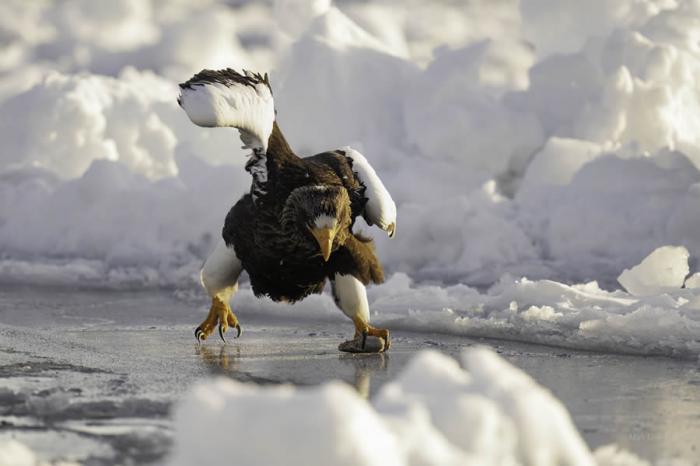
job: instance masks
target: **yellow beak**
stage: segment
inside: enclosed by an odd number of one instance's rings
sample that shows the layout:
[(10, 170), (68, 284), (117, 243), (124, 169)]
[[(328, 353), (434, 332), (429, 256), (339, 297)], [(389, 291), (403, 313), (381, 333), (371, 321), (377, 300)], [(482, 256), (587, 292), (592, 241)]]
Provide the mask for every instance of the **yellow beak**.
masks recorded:
[(330, 228), (309, 228), (312, 234), (318, 243), (323, 257), (324, 261), (328, 261), (332, 251), (333, 240), (336, 232)]

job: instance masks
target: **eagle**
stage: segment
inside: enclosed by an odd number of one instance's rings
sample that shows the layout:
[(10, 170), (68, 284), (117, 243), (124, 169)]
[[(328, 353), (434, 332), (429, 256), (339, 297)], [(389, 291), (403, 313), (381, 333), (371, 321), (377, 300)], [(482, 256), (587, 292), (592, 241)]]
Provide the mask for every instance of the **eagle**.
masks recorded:
[(333, 150), (302, 158), (291, 149), (277, 122), (272, 90), (268, 75), (229, 68), (221, 70), (203, 70), (181, 85), (178, 102), (193, 123), (205, 127), (232, 127), (238, 129), (244, 149), (252, 150), (244, 168), (253, 176), (250, 190), (237, 201), (225, 217), (221, 238), (201, 269), (201, 283), (212, 300), (208, 317), (194, 330), (197, 341), (205, 340), (217, 326), (222, 341), (227, 328), (235, 328), (240, 338), (242, 326), (228, 304), (237, 290), (240, 274), (246, 270), (254, 294), (283, 302), (297, 302), (314, 293), (321, 293), (329, 280), (335, 304), (354, 322), (354, 338), (338, 346), (343, 351), (370, 351), (367, 337), (371, 335), (378, 344), (374, 350), (383, 352), (390, 347), (389, 330), (371, 326), (365, 285), (384, 282), (383, 271), (371, 239), (352, 231), (357, 217), (362, 216), (368, 225), (376, 225), (393, 237), (396, 231), (396, 205), (376, 172), (361, 153), (349, 147)]

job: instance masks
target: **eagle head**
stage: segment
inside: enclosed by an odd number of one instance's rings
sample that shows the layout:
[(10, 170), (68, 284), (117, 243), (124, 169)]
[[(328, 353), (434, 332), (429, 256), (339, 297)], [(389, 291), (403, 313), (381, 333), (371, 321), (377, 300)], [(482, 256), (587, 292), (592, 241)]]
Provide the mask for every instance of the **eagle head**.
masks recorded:
[(349, 195), (345, 187), (333, 185), (314, 185), (295, 189), (287, 200), (285, 211), (292, 213), (294, 226), (304, 235), (309, 236), (318, 244), (319, 251), (324, 261), (328, 261), (332, 252), (339, 246), (345, 243), (348, 236), (351, 223), (351, 211)]

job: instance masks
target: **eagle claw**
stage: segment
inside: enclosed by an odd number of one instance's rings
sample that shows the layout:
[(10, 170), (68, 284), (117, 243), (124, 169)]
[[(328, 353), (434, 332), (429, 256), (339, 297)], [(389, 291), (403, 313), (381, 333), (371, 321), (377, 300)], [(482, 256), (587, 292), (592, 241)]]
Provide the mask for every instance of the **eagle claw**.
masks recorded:
[(235, 327), (237, 331), (236, 338), (240, 337), (242, 331), (237, 318), (226, 303), (217, 297), (213, 297), (212, 305), (208, 315), (204, 322), (195, 329), (195, 336), (199, 344), (207, 338), (218, 324), (218, 332), (222, 342), (227, 343), (223, 333), (230, 327)]
[[(226, 331), (223, 326), (224, 325), (219, 325), (218, 329), (220, 337), (225, 344), (227, 342), (224, 337), (223, 333)], [(240, 338), (242, 331), (240, 324), (236, 324), (235, 327), (237, 331), (237, 334), (235, 338)]]

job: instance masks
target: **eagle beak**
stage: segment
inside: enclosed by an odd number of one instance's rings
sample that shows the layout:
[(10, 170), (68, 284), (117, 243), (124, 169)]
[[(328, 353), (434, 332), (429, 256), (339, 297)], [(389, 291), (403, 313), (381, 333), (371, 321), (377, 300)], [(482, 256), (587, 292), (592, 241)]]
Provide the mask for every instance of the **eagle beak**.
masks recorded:
[(309, 228), (312, 234), (318, 243), (323, 257), (324, 261), (328, 261), (331, 254), (332, 250), (333, 241), (335, 236), (335, 230), (328, 228)]

